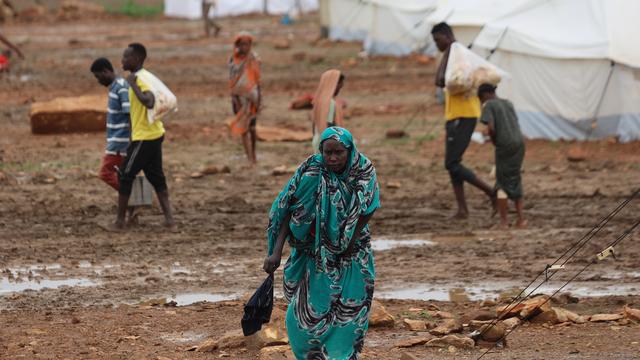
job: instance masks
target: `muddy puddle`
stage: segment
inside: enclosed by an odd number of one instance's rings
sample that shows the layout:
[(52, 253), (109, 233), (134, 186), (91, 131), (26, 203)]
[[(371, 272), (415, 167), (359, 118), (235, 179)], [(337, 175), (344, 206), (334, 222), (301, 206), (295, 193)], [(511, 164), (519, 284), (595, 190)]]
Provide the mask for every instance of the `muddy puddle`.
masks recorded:
[(180, 293), (167, 298), (167, 301), (175, 301), (177, 306), (184, 306), (191, 305), (196, 303), (205, 302), (211, 302), (209, 303), (224, 301), (235, 300), (240, 296), (237, 294), (227, 294), (205, 293)]
[(15, 281), (11, 281), (6, 278), (2, 278), (0, 281), (0, 295), (17, 292), (21, 292), (30, 290), (35, 291), (46, 289), (56, 289), (64, 286), (75, 287), (84, 287), (97, 286), (98, 283), (88, 279), (84, 278), (50, 279), (28, 279)]
[(18, 292), (29, 291), (37, 291), (45, 289), (55, 289), (66, 286), (71, 287), (84, 287), (97, 286), (98, 283), (87, 278), (83, 277), (67, 277), (61, 264), (53, 263), (55, 264), (36, 264), (19, 266), (5, 269), (1, 272), (0, 285), (0, 295)]
[[(516, 296), (524, 286), (515, 282), (484, 282), (472, 285), (466, 284), (418, 284), (392, 288), (383, 288), (376, 291), (376, 297), (387, 299), (426, 300), (464, 302), (498, 298), (502, 296)], [(579, 297), (591, 297), (640, 295), (640, 283), (632, 284), (617, 284), (610, 282), (574, 282), (563, 288), (560, 292), (567, 292)], [(562, 286), (565, 282), (551, 282), (541, 286), (534, 291), (537, 285), (528, 288), (525, 294), (544, 294), (551, 295)]]
[(430, 246), (435, 245), (435, 242), (425, 239), (398, 239), (380, 238), (372, 240), (371, 246), (374, 251), (385, 251), (390, 250), (395, 248), (410, 247), (417, 247)]

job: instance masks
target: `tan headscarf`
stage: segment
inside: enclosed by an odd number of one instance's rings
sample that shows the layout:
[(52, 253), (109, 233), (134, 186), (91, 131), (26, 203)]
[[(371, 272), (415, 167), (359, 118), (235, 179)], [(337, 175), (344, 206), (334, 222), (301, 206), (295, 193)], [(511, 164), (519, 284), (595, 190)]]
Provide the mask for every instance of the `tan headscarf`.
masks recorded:
[[(317, 132), (322, 133), (327, 127), (327, 119), (330, 109), (330, 105), (331, 101), (334, 97), (335, 91), (340, 78), (341, 72), (335, 69), (331, 69), (323, 73), (320, 79), (320, 81), (313, 100), (313, 119)], [(344, 127), (343, 120), (342, 106), (336, 101), (335, 110), (335, 117), (334, 122), (336, 126)]]

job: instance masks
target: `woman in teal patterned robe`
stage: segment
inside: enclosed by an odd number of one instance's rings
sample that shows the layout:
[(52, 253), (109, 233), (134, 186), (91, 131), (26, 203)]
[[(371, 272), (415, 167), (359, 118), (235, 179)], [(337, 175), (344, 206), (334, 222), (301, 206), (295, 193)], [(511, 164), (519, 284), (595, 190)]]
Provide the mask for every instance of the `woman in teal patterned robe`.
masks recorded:
[(284, 268), (284, 294), (289, 304), (286, 319), (287, 331), (292, 349), (298, 360), (357, 360), (362, 349), (368, 326), (368, 317), (373, 297), (375, 273), (373, 255), (370, 244), (368, 221), (379, 206), (379, 188), (375, 170), (370, 160), (357, 151), (352, 135), (344, 128), (333, 127), (325, 130), (321, 135), (320, 154), (313, 155), (302, 163), (272, 205), (267, 232), (268, 238), (268, 256), (265, 260), (264, 270), (271, 274), (279, 267), (285, 240), (291, 247), (291, 254)]

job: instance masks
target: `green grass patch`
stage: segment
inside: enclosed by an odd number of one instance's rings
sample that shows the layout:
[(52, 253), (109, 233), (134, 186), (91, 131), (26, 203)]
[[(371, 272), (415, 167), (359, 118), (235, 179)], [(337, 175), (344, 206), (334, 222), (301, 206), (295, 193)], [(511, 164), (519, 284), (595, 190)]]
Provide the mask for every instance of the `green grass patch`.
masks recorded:
[(126, 0), (122, 5), (115, 7), (107, 7), (107, 11), (111, 13), (124, 15), (134, 17), (149, 17), (158, 15), (163, 13), (164, 9), (163, 4), (153, 5), (143, 5), (139, 4), (134, 0)]
[(84, 167), (77, 163), (66, 161), (61, 161), (41, 162), (39, 163), (27, 161), (25, 162), (6, 162), (0, 163), (0, 171), (22, 172), (29, 173), (35, 173), (44, 171), (49, 170), (67, 170), (80, 167), (83, 168), (90, 168), (90, 166), (84, 166)]
[(416, 144), (418, 145), (422, 145), (423, 143), (433, 141), (437, 139), (437, 135), (436, 134), (432, 132), (433, 133), (427, 133), (418, 137), (415, 138)]

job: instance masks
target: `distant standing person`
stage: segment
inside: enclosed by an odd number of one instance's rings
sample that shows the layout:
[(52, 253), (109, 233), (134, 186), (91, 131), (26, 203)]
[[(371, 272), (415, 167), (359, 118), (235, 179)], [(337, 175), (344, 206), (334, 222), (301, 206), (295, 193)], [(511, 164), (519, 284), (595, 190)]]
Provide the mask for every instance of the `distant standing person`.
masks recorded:
[[(469, 144), (481, 111), (479, 99), (475, 94), (452, 95), (445, 90), (445, 115), (446, 125), (445, 166), (449, 173), (458, 208), (454, 218), (461, 219), (467, 218), (469, 213), (464, 192), (464, 182), (467, 182), (481, 190), (495, 203), (495, 191), (490, 186), (480, 179), (469, 169), (462, 165), (462, 158)], [(447, 23), (439, 23), (434, 26), (431, 33), (438, 48), (444, 54), (436, 74), (436, 87), (445, 88), (445, 75), (449, 54), (450, 46), (456, 41), (452, 30)]]
[(320, 136), (326, 128), (335, 126), (344, 127), (344, 122), (342, 108), (341, 104), (335, 100), (344, 85), (345, 77), (339, 70), (332, 69), (324, 72), (321, 76), (319, 84), (313, 99), (313, 109), (312, 113), (313, 125), (313, 136), (312, 145), (314, 150), (319, 151)]
[[(106, 132), (107, 144), (100, 168), (99, 173), (99, 178), (117, 191), (119, 191), (119, 175), (118, 171), (121, 167), (127, 152), (130, 140), (130, 117), (129, 86), (126, 80), (116, 74), (110, 61), (105, 58), (98, 58), (91, 65), (90, 70), (100, 84), (108, 88), (108, 94), (106, 128)], [(129, 206), (129, 217), (128, 222), (130, 223), (135, 220), (134, 208)]]
[(496, 87), (489, 84), (482, 84), (478, 90), (478, 96), (483, 106), (480, 121), (488, 127), (489, 134), (495, 147), (495, 151), (497, 206), (500, 217), (500, 228), (506, 229), (510, 226), (507, 219), (508, 199), (514, 200), (518, 218), (516, 224), (516, 228), (525, 228), (527, 224), (523, 212), (523, 193), (521, 177), (521, 173), (525, 152), (525, 146), (524, 139), (519, 126), (518, 119), (513, 105), (509, 100), (498, 98), (495, 92)]
[(139, 77), (147, 72), (143, 67), (147, 54), (145, 47), (138, 43), (132, 43), (125, 49), (122, 59), (123, 70), (131, 72), (126, 79), (130, 86), (128, 93), (130, 101), (131, 135), (131, 142), (127, 150), (127, 155), (120, 170), (120, 184), (117, 219), (113, 226), (116, 230), (124, 228), (126, 211), (134, 180), (140, 171), (144, 171), (145, 176), (154, 188), (165, 217), (164, 225), (171, 228), (175, 227), (170, 204), (168, 188), (163, 170), (162, 155), (162, 144), (165, 132), (162, 121), (158, 119), (149, 124), (147, 111), (154, 108), (155, 99), (150, 86)]
[(258, 113), (260, 109), (262, 99), (261, 95), (260, 82), (261, 73), (260, 66), (260, 61), (257, 55), (252, 50), (253, 38), (248, 32), (241, 32), (234, 39), (234, 43), (233, 53), (228, 62), (230, 79), (229, 84), (233, 110), (235, 118), (230, 125), (231, 132), (242, 137), (242, 142), (248, 159), (253, 167), (257, 162), (256, 151), (256, 143), (257, 139), (256, 126)]
[(217, 24), (214, 20), (209, 17), (210, 9), (215, 9), (216, 5), (216, 0), (202, 0), (202, 13), (206, 36), (211, 36), (211, 28), (214, 27), (214, 37), (217, 37), (221, 29), (221, 26)]

